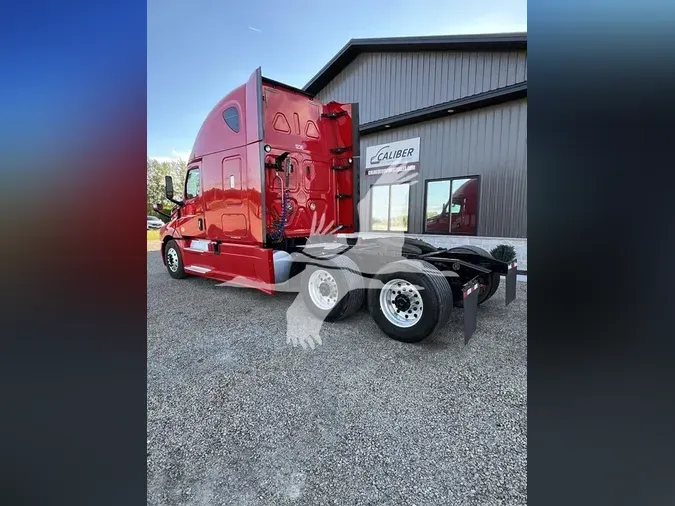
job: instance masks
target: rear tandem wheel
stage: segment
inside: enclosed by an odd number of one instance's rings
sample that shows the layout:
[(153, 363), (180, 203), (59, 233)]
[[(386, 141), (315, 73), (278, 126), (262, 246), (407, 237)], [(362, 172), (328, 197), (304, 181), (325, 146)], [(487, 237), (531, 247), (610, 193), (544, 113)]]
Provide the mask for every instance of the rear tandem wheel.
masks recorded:
[[(489, 274), (481, 275), (479, 278), (480, 287), (477, 304), (480, 305), (490, 299), (496, 292), (500, 284), (500, 275), (497, 273), (491, 273)], [(453, 294), (455, 294), (454, 305), (456, 307), (463, 308), (464, 304), (463, 303), (462, 282), (459, 282), (453, 285)]]
[(428, 262), (419, 260), (400, 260), (383, 267), (373, 279), (367, 296), (369, 312), (380, 329), (392, 339), (408, 343), (420, 342), (448, 321), (452, 308), (452, 292), (447, 280), (437, 268)]
[[(478, 305), (482, 304), (491, 298), (496, 292), (500, 284), (501, 276), (497, 273), (484, 274), (479, 277), (480, 287), (478, 298)], [(449, 252), (465, 250), (466, 251), (477, 254), (490, 259), (494, 259), (491, 253), (480, 247), (473, 245), (465, 245), (450, 249)], [(454, 282), (452, 286), (455, 297), (454, 302), (455, 307), (464, 307), (462, 288), (463, 282)]]

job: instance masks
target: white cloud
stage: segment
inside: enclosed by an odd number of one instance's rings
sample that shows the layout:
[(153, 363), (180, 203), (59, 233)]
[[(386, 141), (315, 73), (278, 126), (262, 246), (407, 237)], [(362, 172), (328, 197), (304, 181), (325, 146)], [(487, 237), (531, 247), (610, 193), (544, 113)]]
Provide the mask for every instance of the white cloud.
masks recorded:
[(184, 161), (188, 161), (190, 153), (190, 151), (179, 151), (175, 149), (172, 149), (171, 155), (167, 156), (168, 155), (158, 156), (148, 156), (148, 158), (156, 160), (161, 163), (162, 162), (175, 161), (181, 159)]
[(250, 26), (248, 26), (249, 29), (256, 32), (261, 33), (261, 30), (257, 28)]

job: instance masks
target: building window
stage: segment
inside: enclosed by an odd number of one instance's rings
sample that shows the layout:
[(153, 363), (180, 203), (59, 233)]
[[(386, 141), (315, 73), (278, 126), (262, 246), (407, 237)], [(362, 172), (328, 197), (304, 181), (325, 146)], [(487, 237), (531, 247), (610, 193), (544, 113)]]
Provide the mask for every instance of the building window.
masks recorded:
[(185, 199), (187, 200), (198, 196), (200, 192), (200, 172), (198, 168), (194, 168), (189, 170), (187, 174), (186, 180), (185, 191)]
[(408, 231), (409, 193), (410, 185), (406, 183), (405, 184), (387, 185), (375, 185), (371, 187), (371, 231)]
[(227, 125), (235, 132), (239, 132), (239, 115), (236, 107), (233, 106), (226, 109), (223, 113), (223, 118)]
[(478, 204), (480, 180), (478, 176), (426, 181), (425, 202), (425, 233), (446, 234), (477, 235)]

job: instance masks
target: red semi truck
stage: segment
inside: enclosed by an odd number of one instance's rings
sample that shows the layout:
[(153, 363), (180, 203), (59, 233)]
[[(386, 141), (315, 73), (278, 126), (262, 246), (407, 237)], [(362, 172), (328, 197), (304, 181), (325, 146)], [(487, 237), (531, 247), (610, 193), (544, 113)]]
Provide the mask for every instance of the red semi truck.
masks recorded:
[(166, 177), (166, 198), (175, 205), (168, 213), (159, 202), (153, 207), (171, 220), (160, 229), (161, 254), (170, 276), (179, 279), (194, 275), (255, 288), (271, 294), (279, 290), (299, 290), (311, 313), (326, 321), (346, 319), (365, 306), (383, 332), (395, 340), (418, 343), (446, 323), (453, 307), (463, 307), (465, 341), (469, 340), (476, 327), (476, 307), (493, 296), (504, 274), (506, 282), (506, 305), (515, 298), (516, 264), (499, 261), (480, 248), (469, 246), (441, 249), (408, 237), (359, 238), (359, 133), (358, 104), (322, 103), (303, 91), (267, 78), (257, 69), (245, 84), (233, 90), (216, 105), (203, 122), (191, 152), (181, 198), (175, 198), (172, 178)]

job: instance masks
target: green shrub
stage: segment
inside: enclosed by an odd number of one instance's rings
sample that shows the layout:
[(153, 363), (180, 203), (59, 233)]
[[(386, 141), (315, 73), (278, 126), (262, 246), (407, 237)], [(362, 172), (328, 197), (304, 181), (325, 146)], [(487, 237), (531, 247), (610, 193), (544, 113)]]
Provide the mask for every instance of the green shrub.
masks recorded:
[(493, 249), (490, 252), (495, 259), (508, 263), (516, 259), (516, 252), (514, 246), (503, 244), (499, 245)]

